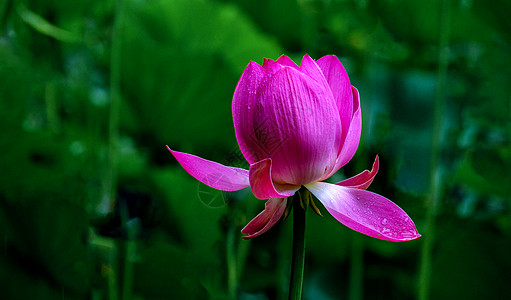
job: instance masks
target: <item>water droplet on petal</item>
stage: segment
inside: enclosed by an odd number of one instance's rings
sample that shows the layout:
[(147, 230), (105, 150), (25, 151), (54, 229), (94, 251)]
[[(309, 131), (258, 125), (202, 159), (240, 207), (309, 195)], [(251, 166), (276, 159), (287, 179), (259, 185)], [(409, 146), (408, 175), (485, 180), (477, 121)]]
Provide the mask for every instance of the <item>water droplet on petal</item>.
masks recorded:
[(384, 225), (386, 225), (388, 221), (387, 220), (386, 218), (385, 218), (381, 220), (381, 224)]

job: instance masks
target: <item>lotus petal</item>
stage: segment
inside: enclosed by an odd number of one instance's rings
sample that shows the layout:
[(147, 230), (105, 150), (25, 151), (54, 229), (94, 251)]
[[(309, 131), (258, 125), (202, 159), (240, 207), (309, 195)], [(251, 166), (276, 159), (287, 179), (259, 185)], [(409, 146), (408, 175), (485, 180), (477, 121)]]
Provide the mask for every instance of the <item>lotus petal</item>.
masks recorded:
[[(253, 127), (251, 148), (256, 149), (258, 158), (272, 158), (272, 178), (274, 182), (296, 185), (306, 184), (318, 180), (335, 165), (340, 134), (340, 122), (331, 93), (310, 77), (291, 67), (285, 67), (279, 71), (264, 85), (260, 91), (257, 104), (252, 114), (253, 120)], [(244, 137), (247, 141), (251, 137)], [(249, 135), (250, 131), (244, 134)]]
[(270, 198), (265, 204), (265, 209), (260, 213), (245, 226), (241, 231), (243, 233), (249, 235), (242, 238), (248, 240), (252, 238), (260, 235), (264, 233), (273, 227), (279, 220), (283, 214), (286, 208), (287, 204), (287, 198)]
[(379, 159), (377, 155), (376, 157), (371, 170), (372, 171), (366, 170), (359, 174), (335, 184), (347, 187), (362, 189), (366, 189), (369, 187), (377, 173), (379, 168)]
[(172, 150), (167, 145), (167, 148), (174, 156), (181, 165), (188, 173), (201, 182), (213, 188), (225, 191), (236, 191), (247, 187), (250, 185), (249, 180), (249, 171), (244, 169), (225, 166), (216, 162), (204, 159), (197, 156)]
[(321, 182), (317, 182), (306, 185), (306, 188), (316, 196), (334, 218), (346, 226), (354, 230), (375, 238), (391, 241), (406, 241), (416, 239), (420, 237), (411, 218), (400, 208), (390, 200), (377, 194), (368, 191)]
[(269, 158), (256, 163), (251, 165), (249, 171), (250, 185), (253, 193), (255, 197), (259, 199), (278, 198), (283, 198), (291, 196), (300, 188), (300, 186), (296, 186), (273, 183), (272, 178), (272, 160)]

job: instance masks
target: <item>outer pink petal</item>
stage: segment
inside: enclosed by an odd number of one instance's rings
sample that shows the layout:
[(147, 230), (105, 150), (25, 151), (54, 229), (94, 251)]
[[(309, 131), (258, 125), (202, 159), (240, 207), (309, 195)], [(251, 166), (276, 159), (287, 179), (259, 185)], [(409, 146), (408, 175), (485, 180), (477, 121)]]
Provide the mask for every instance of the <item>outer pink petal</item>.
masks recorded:
[(252, 137), (253, 141), (253, 148), (258, 149), (259, 159), (272, 158), (272, 178), (275, 182), (299, 185), (316, 181), (332, 168), (336, 161), (338, 153), (338, 142), (335, 138), (339, 136), (340, 122), (331, 92), (307, 75), (291, 67), (285, 67), (272, 76), (270, 80), (263, 85), (258, 96), (258, 101), (253, 116), (254, 132)]
[[(300, 67), (301, 71), (309, 76), (321, 85), (328, 91), (331, 92), (331, 88), (328, 83), (323, 73), (321, 68), (318, 65), (310, 56), (306, 54), (303, 58)], [(333, 93), (331, 97), (335, 100)]]
[(241, 232), (248, 235), (243, 237), (244, 240), (248, 240), (252, 238), (260, 235), (264, 233), (273, 227), (279, 220), (283, 214), (286, 208), (287, 202), (287, 198), (270, 198), (265, 204), (265, 209), (260, 213), (243, 228)]
[(353, 98), (353, 105), (354, 113), (349, 126), (340, 155), (340, 161), (339, 168), (342, 168), (345, 164), (349, 162), (354, 155), (359, 145), (362, 127), (362, 122), (360, 104), (360, 96), (358, 90), (352, 86)]
[(213, 188), (226, 191), (234, 191), (249, 187), (249, 171), (240, 168), (230, 167), (189, 154), (171, 150), (167, 145), (167, 148), (174, 156), (181, 165), (188, 173), (201, 182)]
[(369, 187), (377, 173), (379, 168), (379, 159), (377, 154), (371, 170), (372, 171), (366, 170), (361, 173), (357, 175), (337, 183), (335, 184), (338, 185), (353, 188), (362, 189), (366, 189)]
[(286, 185), (278, 184), (273, 182), (271, 174), (272, 170), (272, 160), (268, 158), (251, 165), (249, 171), (250, 185), (253, 193), (255, 197), (259, 199), (278, 198), (283, 198), (291, 196), (300, 188), (300, 186)]
[(340, 152), (336, 162), (335, 167), (329, 174), (321, 179), (322, 180), (326, 179), (349, 162), (355, 154), (359, 144), (361, 133), (362, 125), (360, 105), (360, 99), (358, 91), (355, 87), (352, 87), (354, 107), (355, 111), (347, 132), (346, 131), (346, 136)]
[[(271, 76), (283, 68), (286, 65), (281, 64), (280, 62), (265, 58), (263, 62), (262, 67), (266, 72), (268, 76)], [(290, 65), (290, 62), (284, 58), (280, 61), (286, 63), (289, 63)], [(291, 65), (294, 69), (294, 66), (292, 64)]]
[[(301, 71), (308, 75), (319, 84), (323, 86), (328, 93), (332, 94), (331, 99), (334, 99), (331, 88), (329, 84), (325, 78), (323, 73), (321, 69), (318, 65), (310, 56), (306, 54), (303, 58), (301, 65)], [(334, 140), (335, 145), (336, 143), (338, 155), (339, 153), (346, 134), (342, 131), (349, 129), (347, 126), (343, 128), (341, 122), (337, 122), (339, 127), (337, 131)], [(328, 166), (325, 174), (335, 173), (334, 169), (337, 165), (335, 163)], [(335, 56), (333, 56), (337, 61), (340, 65), (340, 63)], [(321, 178), (321, 180), (328, 178), (329, 177)], [(341, 104), (337, 103), (336, 106)]]
[(347, 73), (340, 61), (335, 55), (328, 55), (321, 58), (317, 61), (317, 64), (320, 68), (329, 85), (337, 105), (341, 122), (343, 133), (340, 146), (346, 137), (347, 131), (350, 125), (354, 111), (353, 95), (352, 93), (351, 84)]
[(255, 62), (250, 62), (246, 69), (244, 71), (238, 83), (233, 96), (232, 109), (235, 133), (241, 152), (249, 163), (253, 163), (260, 160), (251, 145), (253, 142), (254, 128), (252, 115), (254, 111), (257, 91), (261, 83), (267, 74), (265, 69), (264, 69)]
[(330, 214), (340, 222), (350, 228), (369, 236), (384, 240), (395, 241), (406, 241), (416, 239), (420, 237), (411, 218), (400, 208), (395, 204), (386, 198), (377, 194), (368, 191), (321, 182), (305, 185), (323, 204)]
[(284, 55), (282, 55), (276, 62), (284, 66), (287, 66), (292, 67), (296, 69), (300, 69), (299, 68), (295, 62), (291, 60), (288, 56)]

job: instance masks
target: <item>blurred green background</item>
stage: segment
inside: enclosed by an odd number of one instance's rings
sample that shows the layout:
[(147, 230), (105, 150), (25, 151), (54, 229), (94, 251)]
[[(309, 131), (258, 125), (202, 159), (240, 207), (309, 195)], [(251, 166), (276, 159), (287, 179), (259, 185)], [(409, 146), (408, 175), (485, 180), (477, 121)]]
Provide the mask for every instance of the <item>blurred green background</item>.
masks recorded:
[(361, 143), (354, 159), (333, 178), (349, 177), (369, 167), (378, 153), (382, 167), (370, 189), (391, 199), (411, 215), (423, 237), (405, 244), (380, 241), (349, 230), (324, 212), (323, 218), (308, 211), (304, 299), (508, 299), (511, 274), (511, 185), (508, 173), (511, 168), (511, 2), (474, 0), (343, 0), (109, 0), (0, 0), (0, 167), (0, 299), (286, 299), (291, 251), (291, 218), (251, 241), (242, 241), (240, 229), (264, 207), (264, 202), (254, 199), (249, 189), (227, 194), (207, 188), (188, 175), (165, 149), (165, 145), (229, 165), (247, 167), (237, 148), (231, 117), (231, 100), (236, 83), (248, 62), (288, 55), (298, 63), (306, 52), (316, 59), (327, 54), (337, 54), (361, 95), (363, 126)]

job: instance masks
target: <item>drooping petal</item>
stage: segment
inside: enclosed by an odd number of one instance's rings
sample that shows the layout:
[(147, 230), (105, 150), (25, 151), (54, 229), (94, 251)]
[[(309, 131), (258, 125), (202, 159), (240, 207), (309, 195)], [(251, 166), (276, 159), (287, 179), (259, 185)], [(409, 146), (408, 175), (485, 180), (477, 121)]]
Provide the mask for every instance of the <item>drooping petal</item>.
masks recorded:
[(286, 208), (287, 202), (287, 198), (270, 198), (265, 204), (265, 209), (260, 213), (245, 226), (241, 231), (242, 233), (248, 235), (243, 237), (244, 240), (248, 240), (252, 238), (260, 235), (264, 233), (273, 227), (279, 220), (283, 214)]
[(296, 186), (273, 183), (272, 178), (272, 160), (268, 158), (250, 165), (249, 174), (250, 185), (253, 193), (255, 197), (259, 199), (278, 198), (282, 198), (292, 196), (301, 186)]
[(354, 107), (352, 90), (350, 81), (347, 73), (340, 61), (335, 55), (328, 55), (319, 59), (317, 63), (330, 87), (337, 106), (343, 131), (340, 146), (343, 144), (347, 134), (347, 131), (350, 125), (354, 111), (355, 111)]
[(272, 76), (270, 80), (264, 83), (258, 95), (257, 102), (252, 115), (254, 128), (253, 135), (245, 139), (254, 141), (250, 144), (253, 149), (257, 149), (258, 156), (261, 160), (265, 158), (272, 158), (272, 178), (274, 182), (298, 185), (309, 183), (318, 180), (335, 163), (338, 153), (338, 140), (340, 123), (334, 101), (330, 92), (308, 76), (291, 67), (285, 67)]
[(406, 241), (416, 239), (420, 237), (411, 218), (400, 208), (395, 204), (386, 198), (377, 194), (368, 191), (321, 182), (317, 182), (306, 185), (306, 188), (310, 191), (320, 200), (331, 215), (344, 225), (352, 229), (372, 237), (384, 240), (395, 241)]
[(251, 116), (255, 107), (257, 91), (262, 81), (266, 75), (266, 71), (258, 64), (252, 61), (244, 71), (238, 83), (233, 96), (232, 109), (235, 133), (241, 151), (245, 158), (250, 164), (260, 160), (256, 157), (257, 155), (251, 147), (252, 139), (254, 131), (254, 127), (252, 122), (253, 118)]
[(236, 191), (247, 187), (250, 185), (249, 180), (249, 171), (244, 169), (230, 167), (189, 154), (171, 150), (168, 145), (167, 148), (173, 155), (181, 165), (188, 173), (201, 182), (213, 188), (225, 191)]
[(334, 184), (338, 185), (353, 188), (362, 189), (366, 189), (369, 187), (377, 173), (379, 168), (379, 159), (377, 154), (371, 170), (372, 171), (366, 170), (359, 174), (347, 179)]

